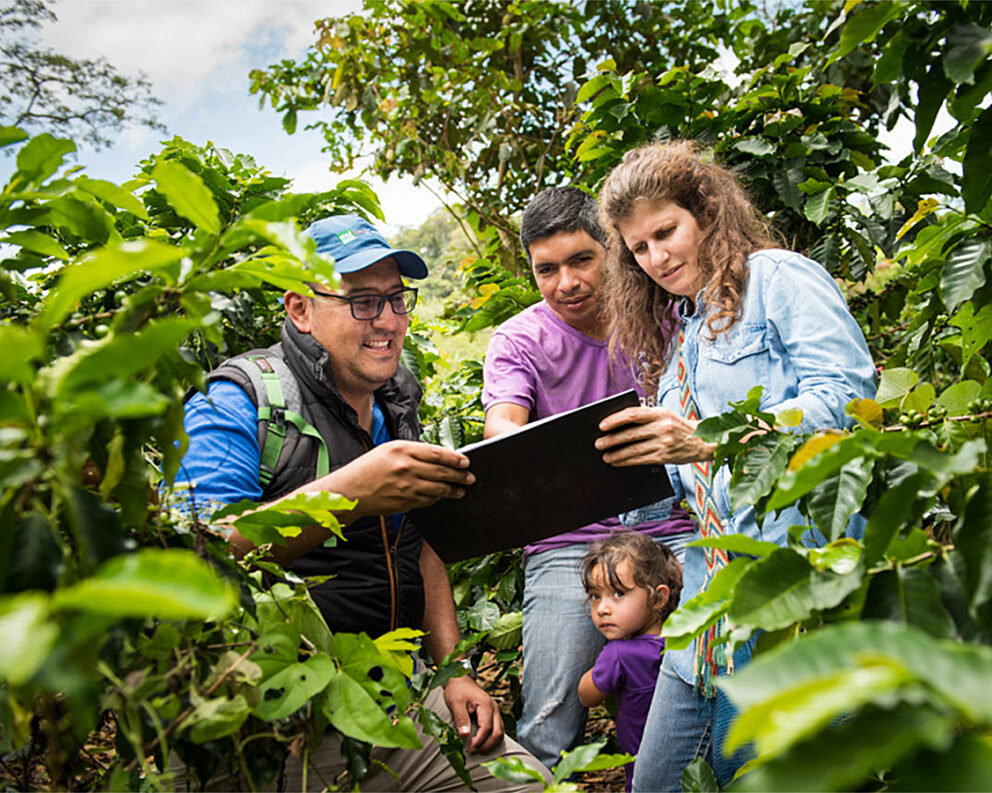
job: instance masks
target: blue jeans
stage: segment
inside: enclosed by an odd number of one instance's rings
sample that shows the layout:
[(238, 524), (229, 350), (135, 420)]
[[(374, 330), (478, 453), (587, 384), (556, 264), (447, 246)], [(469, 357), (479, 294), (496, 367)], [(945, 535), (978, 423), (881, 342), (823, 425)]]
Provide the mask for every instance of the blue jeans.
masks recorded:
[[(752, 755), (748, 747), (741, 748), (728, 758), (722, 752), (731, 722), (737, 715), (736, 709), (722, 692), (711, 698), (704, 697), (678, 675), (667, 656), (663, 661), (634, 770), (632, 791), (672, 791), (680, 793), (682, 770), (698, 756), (710, 763), (721, 789), (729, 784), (737, 770)], [(751, 643), (735, 652), (735, 665), (745, 666), (750, 655)]]
[(583, 735), (587, 713), (578, 700), (577, 687), (579, 679), (594, 663), (606, 641), (583, 610), (587, 596), (580, 579), (580, 563), (588, 548), (587, 544), (581, 543), (532, 555), (525, 561), (525, 583), (523, 613), (523, 655), (522, 684), (523, 710), (517, 729), (517, 741), (549, 768), (558, 762), (561, 752), (570, 749), (579, 743)]
[[(528, 556), (525, 563), (525, 586), (523, 608), (523, 658), (522, 681), (523, 710), (517, 729), (517, 741), (550, 769), (558, 761), (562, 753), (579, 744), (583, 737), (587, 713), (578, 700), (577, 687), (581, 676), (592, 667), (605, 643), (604, 637), (597, 631), (585, 610), (586, 596), (580, 577), (581, 561), (590, 546), (585, 542)], [(681, 561), (685, 543), (692, 538), (691, 533), (662, 538)]]

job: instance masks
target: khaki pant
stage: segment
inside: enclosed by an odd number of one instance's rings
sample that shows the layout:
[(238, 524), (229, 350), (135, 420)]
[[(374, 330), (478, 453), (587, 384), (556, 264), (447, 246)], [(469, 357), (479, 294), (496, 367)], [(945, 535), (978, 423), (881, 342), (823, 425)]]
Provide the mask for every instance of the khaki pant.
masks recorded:
[[(391, 769), (397, 778), (376, 765), (371, 766), (368, 773), (358, 784), (362, 791), (457, 791), (468, 789), (452, 768), (436, 741), (424, 734), (418, 722), (416, 731), (424, 748), (418, 750), (375, 747), (371, 756)], [(300, 758), (288, 757), (285, 770), (285, 791), (322, 791), (334, 786), (337, 779), (345, 770), (345, 762), (339, 749), (341, 739), (339, 734), (328, 734), (317, 752), (309, 758), (305, 789), (303, 785), (303, 764)], [(505, 738), (501, 744), (489, 752), (466, 754), (466, 767), (476, 790), (513, 793), (543, 790), (543, 785), (511, 783), (492, 776), (481, 764), (499, 758), (520, 758), (526, 765), (539, 771), (548, 784), (552, 780), (547, 769), (511, 738)], [(248, 788), (231, 770), (221, 767), (201, 790), (208, 791), (228, 791)], [(173, 754), (170, 769), (175, 775), (174, 790), (198, 790), (196, 777)], [(443, 699), (442, 688), (436, 688), (428, 694), (424, 704), (451, 725), (453, 719)]]

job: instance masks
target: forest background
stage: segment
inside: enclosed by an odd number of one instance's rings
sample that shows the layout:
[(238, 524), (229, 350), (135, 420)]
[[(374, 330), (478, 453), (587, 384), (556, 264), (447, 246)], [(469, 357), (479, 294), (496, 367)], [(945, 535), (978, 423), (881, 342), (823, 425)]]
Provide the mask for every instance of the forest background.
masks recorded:
[[(757, 790), (983, 790), (992, 776), (992, 492), (989, 459), (992, 220), (992, 6), (970, 2), (650, 3), (617, 0), (576, 5), (545, 0), (462, 4), (365, 1), (363, 14), (317, 21), (315, 41), (303, 56), (253, 70), (250, 89), (279, 114), (288, 135), (307, 125), (323, 135), (328, 162), (343, 171), (368, 152), (373, 173), (439, 183), (447, 213), (404, 237), (438, 264), (444, 309), (414, 322), (403, 359), (429, 385), (421, 413), (427, 439), (456, 447), (479, 436), (481, 366), (468, 349), (440, 353), (441, 340), (484, 331), (538, 299), (515, 235), (520, 209), (550, 183), (596, 186), (627, 149), (651, 140), (695, 138), (736, 171), (791, 246), (819, 260), (841, 283), (881, 370), (878, 395), (849, 406), (853, 430), (804, 436), (789, 430), (798, 417), (762, 413), (758, 388), (699, 429), (733, 472), (732, 499), (767, 512), (797, 502), (829, 539), (824, 548), (785, 547), (731, 537), (712, 542), (737, 555), (708, 589), (674, 614), (664, 629), (670, 646), (684, 645), (725, 614), (733, 622), (732, 643), (762, 631), (754, 664), (721, 684), (742, 711), (730, 745), (753, 744), (757, 757), (734, 787)], [(382, 218), (375, 192), (352, 178), (320, 193), (297, 194), (252, 159), (215, 144), (174, 138), (136, 165), (134, 177), (118, 185), (70, 166), (74, 142), (43, 118), (4, 119), (0, 140), (17, 165), (1, 196), (0, 363), (0, 767), (9, 788), (158, 789), (174, 752), (205, 778), (224, 758), (237, 764), (253, 788), (270, 783), (287, 754), (312, 752), (329, 728), (345, 734), (350, 774), (361, 776), (371, 744), (407, 747), (416, 741), (405, 709), (463, 666), (450, 662), (408, 684), (413, 630), (375, 638), (329, 633), (306, 596), (306, 586), (257, 554), (238, 565), (212, 528), (229, 521), (262, 546), (315, 521), (334, 529), (339, 497), (318, 493), (250, 516), (244, 503), (214, 514), (176, 511), (170, 489), (182, 451), (182, 394), (221, 358), (277, 337), (280, 290), (335, 276), (299, 231), (314, 217), (343, 209)], [(512, 709), (519, 648), (521, 577), (518, 556), (503, 554), (450, 567), (469, 660), (509, 683), (508, 710)], [(556, 773), (556, 789), (569, 789), (571, 773), (617, 764), (599, 742), (565, 757)], [(879, 137), (902, 117), (914, 125), (913, 152), (889, 163)], [(459, 742), (421, 710), (418, 716), (459, 763)], [(686, 789), (715, 789), (709, 770), (697, 763), (684, 776)], [(868, 518), (863, 541), (841, 536), (855, 511)], [(954, 119), (949, 132), (931, 134), (941, 111)], [(516, 778), (526, 770), (503, 765), (495, 772)]]

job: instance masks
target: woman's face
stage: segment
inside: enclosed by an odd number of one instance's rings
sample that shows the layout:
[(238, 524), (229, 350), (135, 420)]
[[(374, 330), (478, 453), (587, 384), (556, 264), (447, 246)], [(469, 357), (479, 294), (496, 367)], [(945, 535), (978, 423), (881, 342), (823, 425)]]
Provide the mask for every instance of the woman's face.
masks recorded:
[(639, 201), (631, 214), (617, 223), (618, 231), (640, 267), (660, 286), (672, 295), (694, 298), (708, 281), (698, 264), (698, 253), (702, 232), (694, 216), (687, 210), (671, 201), (663, 199), (657, 202)]

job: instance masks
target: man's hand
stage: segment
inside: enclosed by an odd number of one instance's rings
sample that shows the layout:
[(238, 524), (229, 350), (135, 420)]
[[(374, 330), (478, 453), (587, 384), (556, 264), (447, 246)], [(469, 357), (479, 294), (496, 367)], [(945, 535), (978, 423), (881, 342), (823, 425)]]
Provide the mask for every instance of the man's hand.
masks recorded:
[[(494, 700), (469, 677), (462, 676), (448, 680), (444, 690), (445, 701), (452, 714), (457, 734), (466, 742), (466, 749), (469, 753), (487, 751), (495, 747), (503, 738), (504, 730), (500, 712)], [(477, 731), (472, 736), (472, 721), (473, 715), (477, 726)]]
[(469, 461), (466, 456), (439, 446), (413, 441), (391, 441), (375, 447), (347, 465), (316, 481), (308, 488), (336, 492), (359, 501), (353, 513), (354, 517), (389, 514), (428, 506), (441, 498), (460, 498), (466, 493), (464, 488), (476, 481), (474, 476), (468, 469)]
[(604, 462), (616, 466), (624, 466), (673, 463), (678, 464), (712, 459), (715, 446), (693, 435), (697, 424), (662, 407), (630, 407), (614, 413), (601, 421), (598, 428), (606, 434), (596, 440), (596, 448), (600, 450), (614, 449), (603, 455)]

